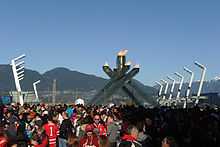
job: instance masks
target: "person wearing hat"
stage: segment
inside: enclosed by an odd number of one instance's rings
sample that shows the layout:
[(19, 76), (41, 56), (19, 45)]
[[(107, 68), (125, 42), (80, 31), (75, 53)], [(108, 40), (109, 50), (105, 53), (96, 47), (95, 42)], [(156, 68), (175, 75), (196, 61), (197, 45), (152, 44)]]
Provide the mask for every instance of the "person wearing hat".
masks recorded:
[(85, 136), (84, 136), (80, 139), (80, 143), (79, 147), (99, 147), (99, 142), (98, 138), (94, 132), (93, 134), (94, 128), (95, 127), (91, 124), (87, 124), (85, 128), (85, 132), (86, 132)]

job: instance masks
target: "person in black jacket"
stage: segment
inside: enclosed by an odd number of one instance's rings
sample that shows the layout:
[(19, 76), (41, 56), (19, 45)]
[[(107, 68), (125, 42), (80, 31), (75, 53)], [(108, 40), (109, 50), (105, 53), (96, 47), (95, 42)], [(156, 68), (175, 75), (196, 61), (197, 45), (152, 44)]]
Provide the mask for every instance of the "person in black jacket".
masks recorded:
[(19, 125), (17, 131), (17, 147), (28, 147), (28, 143), (29, 141), (27, 136), (25, 132), (25, 125), (26, 124), (22, 123), (20, 124)]
[(67, 147), (67, 140), (69, 136), (69, 134), (71, 134), (73, 130), (74, 127), (73, 126), (71, 121), (68, 117), (66, 112), (64, 110), (62, 113), (62, 116), (64, 120), (63, 120), (61, 125), (60, 128), (59, 143), (59, 147)]

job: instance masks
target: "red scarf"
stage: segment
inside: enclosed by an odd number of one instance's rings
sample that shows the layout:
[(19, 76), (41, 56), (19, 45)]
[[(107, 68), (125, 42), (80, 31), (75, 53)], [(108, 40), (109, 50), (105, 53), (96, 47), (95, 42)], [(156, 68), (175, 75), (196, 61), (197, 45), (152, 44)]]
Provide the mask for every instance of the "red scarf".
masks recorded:
[(125, 134), (122, 138), (122, 140), (127, 141), (131, 141), (132, 142), (136, 140), (136, 138), (130, 135)]

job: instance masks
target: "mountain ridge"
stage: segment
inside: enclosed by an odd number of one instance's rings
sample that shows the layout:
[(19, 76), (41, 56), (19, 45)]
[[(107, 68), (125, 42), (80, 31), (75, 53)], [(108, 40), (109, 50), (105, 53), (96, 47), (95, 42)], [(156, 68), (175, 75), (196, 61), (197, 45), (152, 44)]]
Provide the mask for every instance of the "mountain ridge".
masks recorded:
[[(33, 91), (33, 88), (32, 83), (38, 80), (42, 80), (41, 81), (38, 86), (38, 90), (52, 90), (53, 79), (57, 79), (57, 90), (63, 91), (66, 90), (75, 90), (88, 91), (95, 90), (97, 91), (104, 87), (104, 86), (108, 81), (109, 79), (102, 78), (95, 75), (83, 73), (78, 71), (67, 69), (69, 68), (63, 67), (57, 67), (42, 73), (42, 74), (34, 70), (30, 69), (25, 69), (25, 76), (24, 80), (21, 81), (21, 86), (24, 91)], [(15, 87), (13, 75), (11, 68), (11, 66), (6, 64), (2, 64), (4, 65), (0, 65), (0, 91), (11, 91), (15, 90)], [(150, 95), (152, 95), (152, 94), (151, 90), (155, 90), (153, 87), (144, 85), (144, 84), (137, 80), (135, 80), (141, 88), (142, 89), (149, 91)]]

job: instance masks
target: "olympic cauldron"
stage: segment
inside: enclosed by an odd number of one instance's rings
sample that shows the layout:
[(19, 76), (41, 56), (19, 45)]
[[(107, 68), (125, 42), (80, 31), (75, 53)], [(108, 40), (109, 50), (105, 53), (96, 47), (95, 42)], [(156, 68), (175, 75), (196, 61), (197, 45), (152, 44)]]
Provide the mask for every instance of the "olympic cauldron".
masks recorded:
[(108, 63), (105, 63), (103, 66), (103, 70), (110, 78), (109, 82), (105, 85), (103, 89), (102, 89), (91, 99), (89, 103), (98, 105), (101, 104), (106, 104), (114, 93), (121, 89), (121, 90), (131, 98), (134, 103), (138, 105), (142, 105), (145, 98), (145, 96), (135, 84), (133, 77), (138, 73), (140, 69), (139, 65), (135, 65), (131, 70), (131, 64), (130, 62), (126, 62), (126, 58), (127, 50), (121, 50), (117, 55), (116, 64), (116, 68), (112, 69), (109, 67)]

